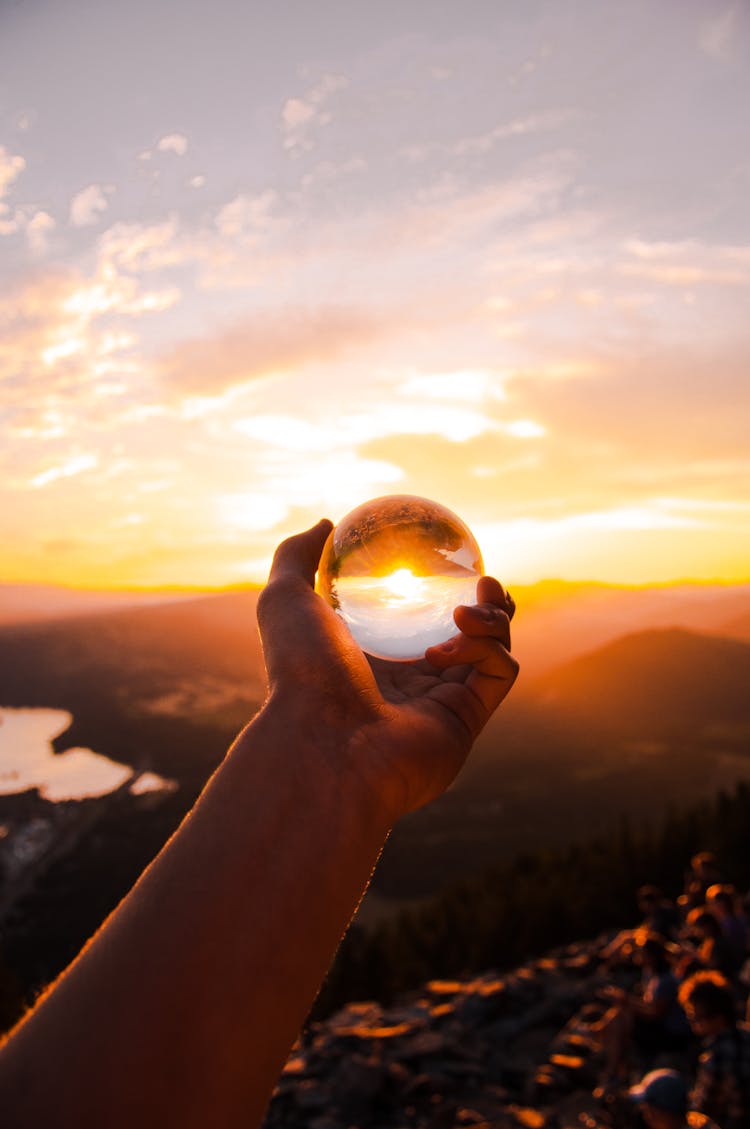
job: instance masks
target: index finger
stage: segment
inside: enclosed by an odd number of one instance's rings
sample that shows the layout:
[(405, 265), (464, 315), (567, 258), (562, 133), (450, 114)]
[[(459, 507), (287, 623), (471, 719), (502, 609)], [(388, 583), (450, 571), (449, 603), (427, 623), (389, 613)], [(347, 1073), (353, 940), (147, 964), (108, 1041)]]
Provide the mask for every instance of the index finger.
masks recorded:
[(516, 603), (511, 595), (497, 579), (491, 576), (481, 576), (477, 584), (477, 604), (483, 604), (487, 603), (497, 605), (512, 619), (516, 609)]

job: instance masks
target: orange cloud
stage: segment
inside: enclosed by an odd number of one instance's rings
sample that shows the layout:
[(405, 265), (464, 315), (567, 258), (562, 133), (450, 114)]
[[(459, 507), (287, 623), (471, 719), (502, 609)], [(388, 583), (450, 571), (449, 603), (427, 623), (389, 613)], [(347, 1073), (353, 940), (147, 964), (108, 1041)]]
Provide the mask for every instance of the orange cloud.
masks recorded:
[(231, 387), (279, 372), (337, 360), (353, 350), (365, 347), (397, 328), (394, 320), (345, 305), (314, 309), (296, 308), (259, 314), (214, 337), (196, 339), (185, 342), (162, 360), (160, 370), (165, 387), (182, 394), (218, 394)]

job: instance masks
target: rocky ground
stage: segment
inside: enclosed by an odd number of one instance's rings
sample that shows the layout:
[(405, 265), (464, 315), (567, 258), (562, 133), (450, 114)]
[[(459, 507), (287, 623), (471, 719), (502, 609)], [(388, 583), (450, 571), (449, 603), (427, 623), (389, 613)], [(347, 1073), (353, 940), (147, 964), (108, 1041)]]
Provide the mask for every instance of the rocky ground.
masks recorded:
[(467, 981), (433, 981), (386, 1009), (375, 1003), (353, 1003), (324, 1022), (312, 1025), (303, 1035), (284, 1069), (267, 1116), (266, 1129), (451, 1129), (460, 1125), (480, 1129), (579, 1129), (600, 1124), (625, 1124), (627, 1119), (601, 1107), (591, 1095), (598, 1079), (595, 1032), (591, 1026), (604, 1010), (596, 995), (609, 979), (597, 970), (598, 942), (574, 944), (504, 975), (489, 972)]

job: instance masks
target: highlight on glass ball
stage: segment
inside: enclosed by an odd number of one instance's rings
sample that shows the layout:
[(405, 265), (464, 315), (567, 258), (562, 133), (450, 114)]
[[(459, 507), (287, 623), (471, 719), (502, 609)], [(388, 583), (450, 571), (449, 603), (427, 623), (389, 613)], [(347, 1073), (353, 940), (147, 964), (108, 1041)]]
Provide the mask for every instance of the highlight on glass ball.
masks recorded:
[(422, 658), (426, 648), (444, 642), (457, 632), (452, 615), (456, 605), (476, 603), (476, 586), (484, 566), (477, 542), (464, 522), (445, 506), (421, 497), (406, 495), (391, 495), (365, 502), (342, 519), (328, 537), (319, 565), (316, 589), (342, 618), (362, 650), (375, 657), (404, 661)]

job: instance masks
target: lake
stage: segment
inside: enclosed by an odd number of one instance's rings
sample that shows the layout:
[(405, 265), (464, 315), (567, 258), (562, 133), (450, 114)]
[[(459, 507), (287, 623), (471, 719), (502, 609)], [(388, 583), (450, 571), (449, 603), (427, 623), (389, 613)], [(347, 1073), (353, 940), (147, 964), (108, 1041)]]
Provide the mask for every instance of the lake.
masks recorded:
[(136, 774), (131, 766), (120, 763), (86, 748), (70, 748), (61, 753), (54, 752), (52, 741), (68, 729), (73, 719), (69, 712), (57, 709), (0, 707), (0, 794), (9, 795), (36, 788), (44, 799), (54, 802), (102, 796), (120, 787), (132, 778), (134, 793), (172, 789), (173, 783), (151, 773)]

